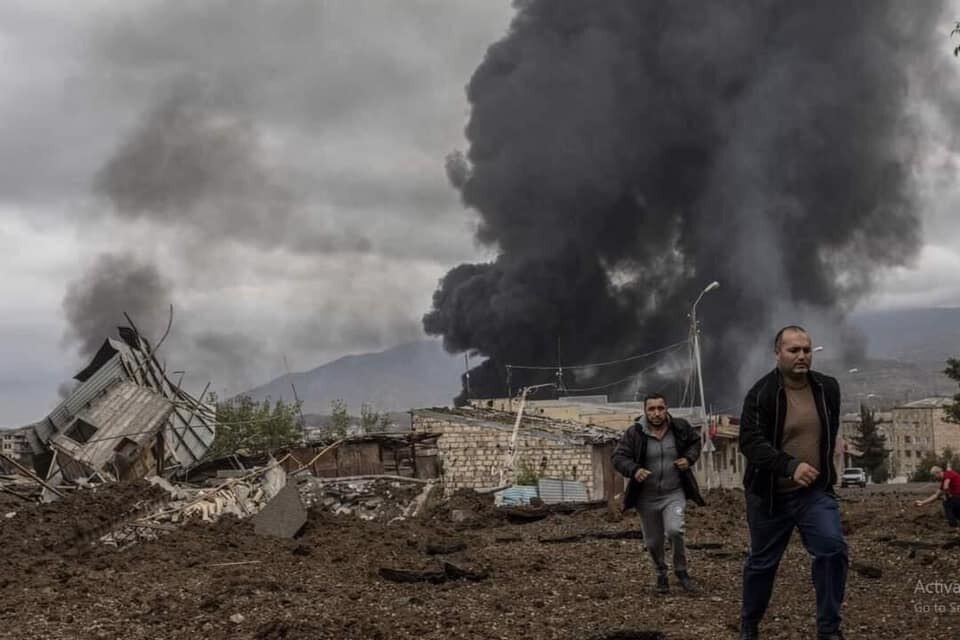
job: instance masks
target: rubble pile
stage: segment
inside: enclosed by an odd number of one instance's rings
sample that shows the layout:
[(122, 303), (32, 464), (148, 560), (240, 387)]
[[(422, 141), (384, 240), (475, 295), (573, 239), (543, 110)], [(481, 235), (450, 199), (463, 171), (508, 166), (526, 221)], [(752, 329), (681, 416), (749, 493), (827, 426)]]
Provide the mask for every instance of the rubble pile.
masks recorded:
[(440, 486), (433, 482), (420, 482), (413, 479), (394, 479), (380, 478), (360, 479), (338, 478), (318, 478), (310, 476), (303, 479), (299, 485), (302, 501), (306, 507), (338, 515), (355, 516), (363, 520), (374, 520), (386, 522), (418, 516), (431, 502), (439, 497)]
[(287, 474), (272, 459), (269, 464), (242, 477), (230, 479), (212, 488), (201, 488), (180, 484), (175, 485), (158, 476), (152, 476), (146, 479), (152, 486), (164, 492), (165, 500), (153, 502), (154, 509), (147, 513), (142, 513), (135, 519), (128, 518), (115, 523), (114, 529), (101, 537), (99, 542), (115, 546), (129, 545), (144, 540), (152, 540), (162, 533), (172, 531), (177, 524), (192, 520), (212, 522), (228, 514), (239, 519), (248, 518), (262, 511), (287, 483)]

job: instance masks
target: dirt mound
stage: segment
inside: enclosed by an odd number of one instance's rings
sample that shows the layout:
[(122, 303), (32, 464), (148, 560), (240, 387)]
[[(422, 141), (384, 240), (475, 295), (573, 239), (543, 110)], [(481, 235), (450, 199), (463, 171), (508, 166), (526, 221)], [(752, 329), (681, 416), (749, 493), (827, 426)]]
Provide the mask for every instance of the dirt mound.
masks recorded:
[(458, 489), (432, 511), (428, 520), (434, 523), (454, 523), (459, 529), (480, 528), (499, 526), (506, 521), (506, 514), (495, 507), (493, 494), (481, 494), (469, 489)]
[(105, 485), (97, 488), (78, 491), (50, 504), (22, 503), (16, 510), (16, 516), (0, 520), (0, 545), (5, 551), (6, 560), (16, 559), (21, 554), (33, 558), (53, 553), (60, 554), (86, 546), (94, 539), (108, 530), (111, 526), (136, 517), (167, 500), (167, 493), (145, 482), (132, 482)]

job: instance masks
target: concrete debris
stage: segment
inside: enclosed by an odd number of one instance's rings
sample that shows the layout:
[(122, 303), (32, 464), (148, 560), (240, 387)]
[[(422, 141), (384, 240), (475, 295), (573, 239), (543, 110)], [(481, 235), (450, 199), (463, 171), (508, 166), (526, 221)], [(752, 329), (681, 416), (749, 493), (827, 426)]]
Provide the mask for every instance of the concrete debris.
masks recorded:
[(148, 479), (150, 483), (166, 491), (170, 499), (158, 504), (154, 509), (132, 521), (121, 523), (99, 539), (104, 545), (125, 546), (143, 540), (153, 540), (162, 532), (173, 530), (176, 525), (193, 520), (212, 522), (227, 514), (243, 520), (258, 513), (287, 485), (287, 475), (275, 460), (265, 467), (248, 472), (246, 476), (230, 479), (213, 488), (200, 488), (173, 484), (160, 478), (153, 477)]
[(150, 509), (139, 511), (135, 516), (116, 521), (96, 536), (101, 543), (121, 548), (144, 540), (153, 540), (189, 521), (213, 522), (225, 516), (252, 520), (255, 532), (262, 535), (289, 538), (296, 537), (306, 523), (308, 509), (370, 521), (390, 522), (420, 517), (431, 512), (443, 498), (442, 488), (437, 481), (391, 476), (376, 477), (318, 478), (301, 471), (291, 476), (283, 468), (284, 458), (274, 460), (270, 458), (267, 464), (223, 480), (211, 488), (175, 483), (158, 476), (147, 477), (147, 482), (162, 490), (167, 499), (152, 504)]
[(438, 483), (431, 481), (426, 482), (396, 477), (386, 478), (352, 479), (321, 478), (307, 477), (300, 486), (301, 496), (306, 507), (328, 512), (338, 515), (355, 516), (363, 520), (389, 521), (417, 517), (427, 512), (442, 497), (442, 491)]
[(261, 511), (252, 517), (256, 533), (260, 535), (266, 535), (283, 538), (293, 538), (303, 527), (307, 521), (307, 512), (302, 503), (298, 490), (292, 483), (288, 483), (277, 494)]

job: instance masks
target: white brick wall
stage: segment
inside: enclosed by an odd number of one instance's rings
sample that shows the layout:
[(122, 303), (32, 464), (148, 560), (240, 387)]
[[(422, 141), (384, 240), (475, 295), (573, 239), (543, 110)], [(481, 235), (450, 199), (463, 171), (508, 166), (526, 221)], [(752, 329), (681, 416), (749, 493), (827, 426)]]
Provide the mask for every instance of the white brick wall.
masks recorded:
[[(443, 434), (437, 441), (438, 454), (442, 462), (442, 477), (448, 493), (460, 488), (483, 488), (497, 486), (500, 472), (509, 443), (511, 432), (508, 425), (502, 429), (458, 422), (453, 418), (446, 420), (437, 417), (414, 414), (413, 431)], [(586, 444), (568, 443), (521, 433), (517, 441), (516, 462), (533, 470), (543, 477), (583, 481), (589, 496), (593, 495), (592, 445)]]

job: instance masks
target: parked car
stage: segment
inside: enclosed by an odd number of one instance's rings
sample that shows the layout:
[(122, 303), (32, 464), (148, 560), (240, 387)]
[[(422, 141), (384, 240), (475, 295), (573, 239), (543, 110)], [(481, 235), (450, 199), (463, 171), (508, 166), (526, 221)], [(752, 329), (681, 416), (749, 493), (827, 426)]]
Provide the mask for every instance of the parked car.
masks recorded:
[(867, 476), (865, 471), (863, 468), (855, 467), (847, 467), (844, 471), (841, 477), (841, 487), (845, 488), (851, 485), (859, 485), (862, 489), (867, 485)]

